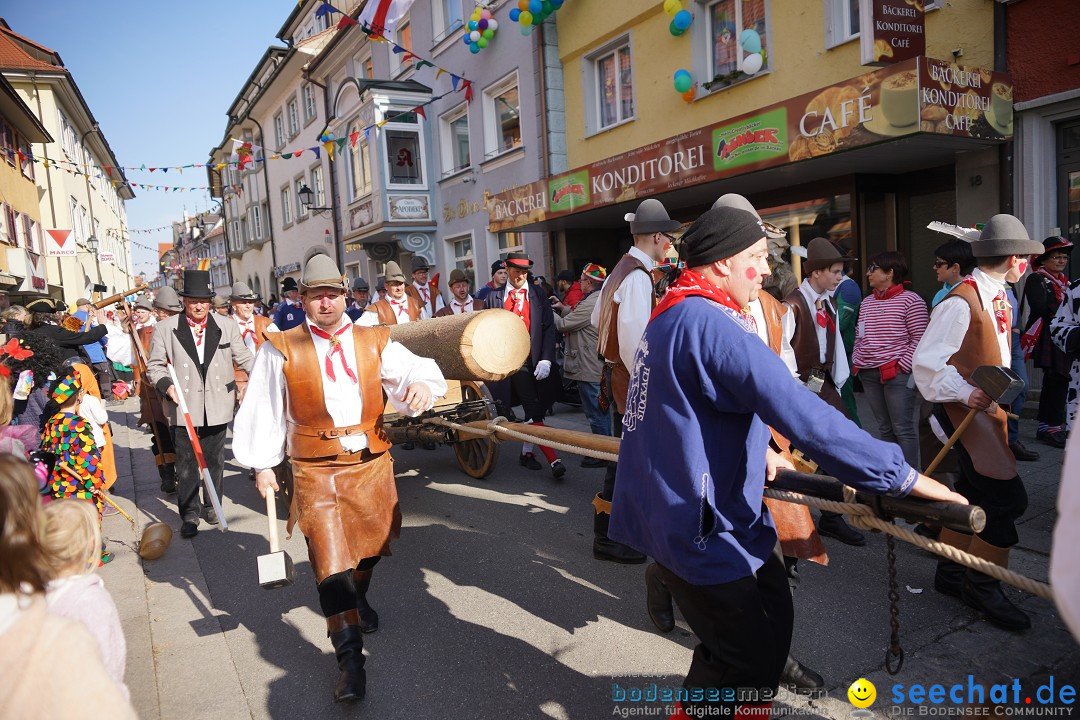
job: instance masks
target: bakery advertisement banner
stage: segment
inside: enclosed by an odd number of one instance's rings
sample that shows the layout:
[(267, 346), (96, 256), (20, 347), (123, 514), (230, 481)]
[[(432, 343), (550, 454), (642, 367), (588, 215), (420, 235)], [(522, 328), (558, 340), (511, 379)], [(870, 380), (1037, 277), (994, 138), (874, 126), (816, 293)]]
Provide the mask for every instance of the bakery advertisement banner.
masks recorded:
[(556, 176), (495, 194), (487, 202), (491, 232), (510, 230), (572, 213), (648, 197), (684, 187), (823, 156), (921, 133), (996, 140), (1010, 139), (1013, 131), (1012, 86), (1007, 75), (975, 67), (963, 66), (925, 58), (916, 58), (867, 73), (760, 110), (694, 130)]
[(925, 16), (923, 0), (859, 0), (860, 44), (863, 65), (891, 65), (925, 55)]

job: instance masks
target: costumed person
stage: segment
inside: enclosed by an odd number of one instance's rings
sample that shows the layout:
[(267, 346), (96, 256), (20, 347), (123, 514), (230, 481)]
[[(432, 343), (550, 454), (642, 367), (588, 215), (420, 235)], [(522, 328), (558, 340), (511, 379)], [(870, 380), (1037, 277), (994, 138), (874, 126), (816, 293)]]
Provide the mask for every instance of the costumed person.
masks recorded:
[(933, 264), (937, 281), (942, 283), (942, 287), (935, 293), (931, 303), (931, 310), (947, 296), (950, 291), (966, 277), (970, 275), (975, 266), (969, 241), (957, 238), (942, 244), (935, 249), (935, 260)]
[(2, 327), (0, 331), (4, 335), (9, 337), (22, 335), (26, 331), (31, 318), (31, 314), (25, 307), (18, 305), (13, 305), (4, 310), (0, 315), (0, 322), (2, 322)]
[(185, 310), (175, 289), (170, 286), (166, 286), (159, 289), (156, 293), (152, 304), (155, 319), (159, 322), (180, 313)]
[(1049, 328), (1069, 289), (1068, 277), (1065, 273), (1074, 244), (1063, 237), (1050, 237), (1043, 241), (1045, 252), (1031, 259), (1033, 273), (1026, 279), (1022, 302), (1027, 306), (1028, 322), (1020, 342), (1024, 350), (1024, 359), (1030, 359), (1043, 373), (1042, 387), (1039, 401), (1037, 439), (1057, 448), (1065, 448), (1065, 415), (1071, 365), (1071, 358), (1054, 344)]
[(351, 281), (351, 287), (352, 301), (348, 303), (346, 310), (347, 314), (354, 322), (358, 320), (364, 311), (370, 305), (370, 291), (368, 282), (362, 277), (357, 277)]
[(1070, 381), (1066, 397), (1065, 432), (1067, 437), (1077, 420), (1080, 407), (1080, 281), (1075, 281), (1070, 286), (1050, 326), (1052, 340), (1057, 348), (1063, 352), (1071, 360)]
[(330, 257), (319, 254), (307, 261), (300, 283), (307, 320), (303, 325), (282, 333), (270, 333), (258, 353), (245, 400), (236, 418), (233, 451), (238, 462), (255, 469), (259, 493), (279, 489), (273, 469), (288, 454), (293, 469), (294, 485), (288, 530), (296, 523), (304, 534), (323, 612), (340, 671), (333, 695), (338, 702), (363, 699), (366, 691), (362, 634), (378, 630), (379, 616), (366, 600), (374, 567), (382, 555), (390, 555), (390, 542), (398, 537), (401, 521), (389, 442), (382, 428), (382, 413), (388, 397), (395, 410), (413, 417), (433, 407), (434, 398), (446, 394), (447, 385), (434, 361), (417, 356), (389, 338), (389, 328), (361, 328), (344, 317), (346, 281)]
[(131, 322), (133, 328), (137, 330), (156, 324), (157, 320), (153, 312), (154, 308), (152, 299), (146, 296), (142, 296), (136, 302), (133, 307), (133, 316)]
[(274, 328), (279, 331), (287, 330), (304, 323), (304, 313), (302, 305), (298, 298), (298, 289), (296, 279), (288, 276), (282, 283), (282, 291), (283, 297), (274, 313), (273, 320)]
[(433, 280), (429, 280), (429, 272), (431, 268), (426, 259), (420, 256), (413, 256), (411, 260), (411, 267), (412, 283), (406, 286), (405, 290), (407, 294), (418, 302), (423, 310), (422, 318), (427, 319), (432, 317), (446, 305), (438, 289), (438, 273)]
[(473, 312), (483, 309), (483, 302), (473, 299), (469, 292), (469, 279), (462, 270), (456, 268), (451, 271), (448, 284), (451, 294), (451, 302), (436, 313), (434, 317), (442, 317)]
[[(1030, 255), (1043, 253), (1043, 245), (1030, 239), (1022, 223), (1012, 215), (1001, 214), (992, 216), (971, 246), (977, 267), (934, 308), (929, 324), (913, 356), (913, 372), (918, 389), (926, 400), (935, 403), (933, 415), (943, 435), (948, 438), (973, 408), (980, 411), (954, 446), (960, 470), (956, 490), (986, 512), (985, 529), (973, 536), (942, 527), (938, 540), (1007, 568), (1009, 549), (1019, 541), (1015, 523), (1027, 507), (1027, 493), (1017, 471), (1016, 459), (1008, 447), (1006, 412), (983, 391), (968, 380), (978, 366), (1011, 367), (1011, 308), (1006, 298), (1005, 282), (1016, 282), (1027, 269)], [(1030, 628), (1031, 619), (1005, 596), (999, 580), (940, 557), (933, 584), (939, 592), (961, 598), (967, 604), (984, 614), (991, 623), (1006, 630), (1018, 631)]]
[[(107, 400), (113, 398), (112, 385), (116, 378), (111, 363), (106, 357), (107, 334), (102, 339), (82, 345), (81, 349), (93, 370), (98, 386), (103, 394), (103, 398)], [(90, 328), (105, 326), (108, 334), (108, 328), (105, 323), (99, 321), (99, 311), (87, 298), (79, 298), (76, 302), (76, 312), (71, 315), (79, 320), (84, 330)]]
[[(254, 307), (258, 297), (245, 282), (235, 282), (231, 288), (230, 301), (232, 309), (232, 317), (235, 322), (245, 344), (253, 356), (265, 339), (265, 334), (271, 323), (269, 318), (259, 316), (254, 314)], [(248, 379), (248, 373), (240, 367), (234, 365), (234, 372), (237, 388), (237, 403), (242, 402)]]
[(507, 273), (505, 260), (499, 259), (492, 262), (491, 267), (491, 280), (483, 287), (479, 289), (476, 295), (476, 299), (481, 301), (485, 300), (488, 294), (495, 291), (503, 288), (507, 279)]
[(407, 294), (404, 274), (396, 261), (388, 261), (385, 266), (383, 279), (386, 291), (386, 298), (369, 305), (356, 323), (362, 326), (371, 327), (379, 325), (392, 325), (418, 321), (424, 317), (424, 309), (419, 300)]
[(54, 301), (50, 298), (38, 298), (28, 303), (26, 307), (32, 313), (31, 332), (67, 351), (65, 358), (79, 356), (79, 350), (82, 346), (97, 342), (107, 335), (108, 331), (105, 325), (99, 325), (84, 332), (73, 332), (60, 325), (65, 313), (65, 306), (60, 301)]
[[(838, 328), (836, 311), (831, 296), (844, 274), (844, 264), (855, 259), (844, 257), (827, 238), (814, 238), (807, 246), (807, 258), (802, 262), (803, 282), (783, 300), (790, 310), (784, 317), (784, 332), (794, 352), (801, 382), (829, 404), (847, 416), (847, 410), (839, 391), (850, 375), (846, 349)], [(849, 526), (841, 514), (822, 510), (818, 525), (818, 533), (853, 546), (864, 546), (866, 541), (862, 534)]]
[[(671, 219), (662, 203), (654, 199), (645, 199), (634, 212), (623, 217), (629, 223), (634, 243), (614, 266), (606, 278), (602, 292), (592, 312), (591, 321), (598, 331), (598, 352), (604, 360), (601, 395), (604, 399), (601, 406), (610, 408), (612, 434), (617, 437), (621, 436), (629, 381), (629, 371), (638, 345), (655, 303), (655, 295), (651, 273), (655, 264), (663, 262), (674, 239), (670, 234), (682, 227), (679, 222)], [(601, 491), (594, 498), (594, 522), (593, 557), (599, 560), (631, 564), (645, 563), (646, 557), (635, 550), (609, 539), (608, 532), (618, 464), (609, 462)]]
[[(552, 308), (539, 287), (528, 281), (533, 261), (523, 252), (508, 253), (506, 260), (508, 279), (503, 288), (490, 293), (484, 301), (484, 308), (503, 308), (512, 312), (523, 321), (530, 336), (530, 352), (521, 368), (506, 379), (488, 384), (500, 413), (508, 417), (513, 417), (512, 408), (518, 404), (522, 405), (526, 423), (544, 427), (545, 408), (549, 407), (561, 385), (552, 374), (552, 367), (555, 357), (555, 329)], [(536, 444), (548, 463), (553, 477), (558, 481), (566, 474), (566, 468), (553, 449)], [(540, 470), (541, 466), (533, 452), (533, 443), (524, 442), (518, 464), (532, 470)], [(558, 390), (551, 387), (557, 383)]]
[[(755, 333), (743, 309), (761, 292), (762, 278), (769, 273), (765, 228), (750, 212), (724, 206), (705, 212), (683, 235), (686, 269), (679, 272), (653, 313), (636, 353), (632, 369), (610, 531), (611, 537), (655, 558), (662, 577), (699, 642), (683, 685), (697, 701), (683, 702), (672, 717), (766, 715), (788, 656), (793, 620), (792, 601), (771, 515), (762, 502), (765, 482), (790, 464), (769, 448), (770, 427), (802, 444), (803, 450), (846, 483), (869, 493), (924, 497), (962, 503), (965, 499), (907, 465), (898, 446), (877, 441), (796, 381), (782, 361)], [(758, 699), (723, 700), (722, 688), (754, 688), (763, 693)]]
[(155, 326), (147, 368), (150, 379), (161, 396), (168, 399), (167, 413), (173, 430), (178, 491), (177, 504), (182, 523), (180, 530), (181, 537), (192, 538), (197, 534), (201, 517), (213, 526), (219, 522), (209, 498), (200, 499), (200, 470), (178, 401), (178, 390), (170, 376), (168, 365), (172, 365), (179, 382), (217, 494), (221, 499), (224, 468), (224, 448), (228, 423), (233, 419), (236, 387), (234, 365), (250, 372), (254, 360), (235, 322), (209, 311), (213, 295), (209, 271), (185, 270), (182, 295), (185, 312), (161, 321)]

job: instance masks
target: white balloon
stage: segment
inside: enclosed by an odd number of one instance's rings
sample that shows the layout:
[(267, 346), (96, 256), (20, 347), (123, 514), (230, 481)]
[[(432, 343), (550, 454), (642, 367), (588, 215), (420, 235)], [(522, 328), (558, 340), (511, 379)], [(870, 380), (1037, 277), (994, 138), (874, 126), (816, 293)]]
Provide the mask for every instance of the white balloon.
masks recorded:
[(755, 53), (746, 56), (743, 61), (743, 65), (742, 69), (745, 74), (752, 75), (756, 74), (762, 67), (763, 63), (763, 56), (759, 53)]
[(476, 30), (470, 32), (470, 39), (474, 42), (478, 42), (482, 35), (480, 31)]
[(488, 20), (488, 29), (494, 30), (498, 30), (498, 25), (497, 21), (493, 18)]

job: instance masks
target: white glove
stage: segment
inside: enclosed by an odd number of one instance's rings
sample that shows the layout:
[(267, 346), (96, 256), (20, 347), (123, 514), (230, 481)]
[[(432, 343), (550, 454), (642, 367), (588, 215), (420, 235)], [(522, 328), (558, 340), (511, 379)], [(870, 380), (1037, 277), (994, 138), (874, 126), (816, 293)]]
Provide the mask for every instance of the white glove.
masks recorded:
[(538, 362), (534, 372), (534, 377), (538, 380), (544, 380), (550, 375), (551, 361), (547, 360), (542, 360)]

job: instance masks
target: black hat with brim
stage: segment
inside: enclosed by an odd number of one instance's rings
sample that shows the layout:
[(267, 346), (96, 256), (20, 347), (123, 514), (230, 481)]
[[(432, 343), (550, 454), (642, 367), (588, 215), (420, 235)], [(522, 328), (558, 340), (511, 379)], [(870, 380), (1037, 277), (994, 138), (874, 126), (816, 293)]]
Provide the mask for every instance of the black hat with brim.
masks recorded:
[(1031, 262), (1033, 266), (1038, 267), (1042, 265), (1048, 258), (1051, 253), (1060, 252), (1071, 254), (1074, 248), (1074, 244), (1066, 238), (1061, 236), (1053, 236), (1043, 240), (1043, 246), (1045, 250), (1041, 255), (1033, 256)]
[(505, 259), (505, 262), (507, 269), (512, 267), (518, 269), (531, 269), (534, 263), (525, 252), (510, 252)]
[(197, 299), (212, 299), (215, 295), (211, 283), (211, 279), (209, 271), (199, 270), (184, 270), (183, 290), (179, 293), (181, 297)]

